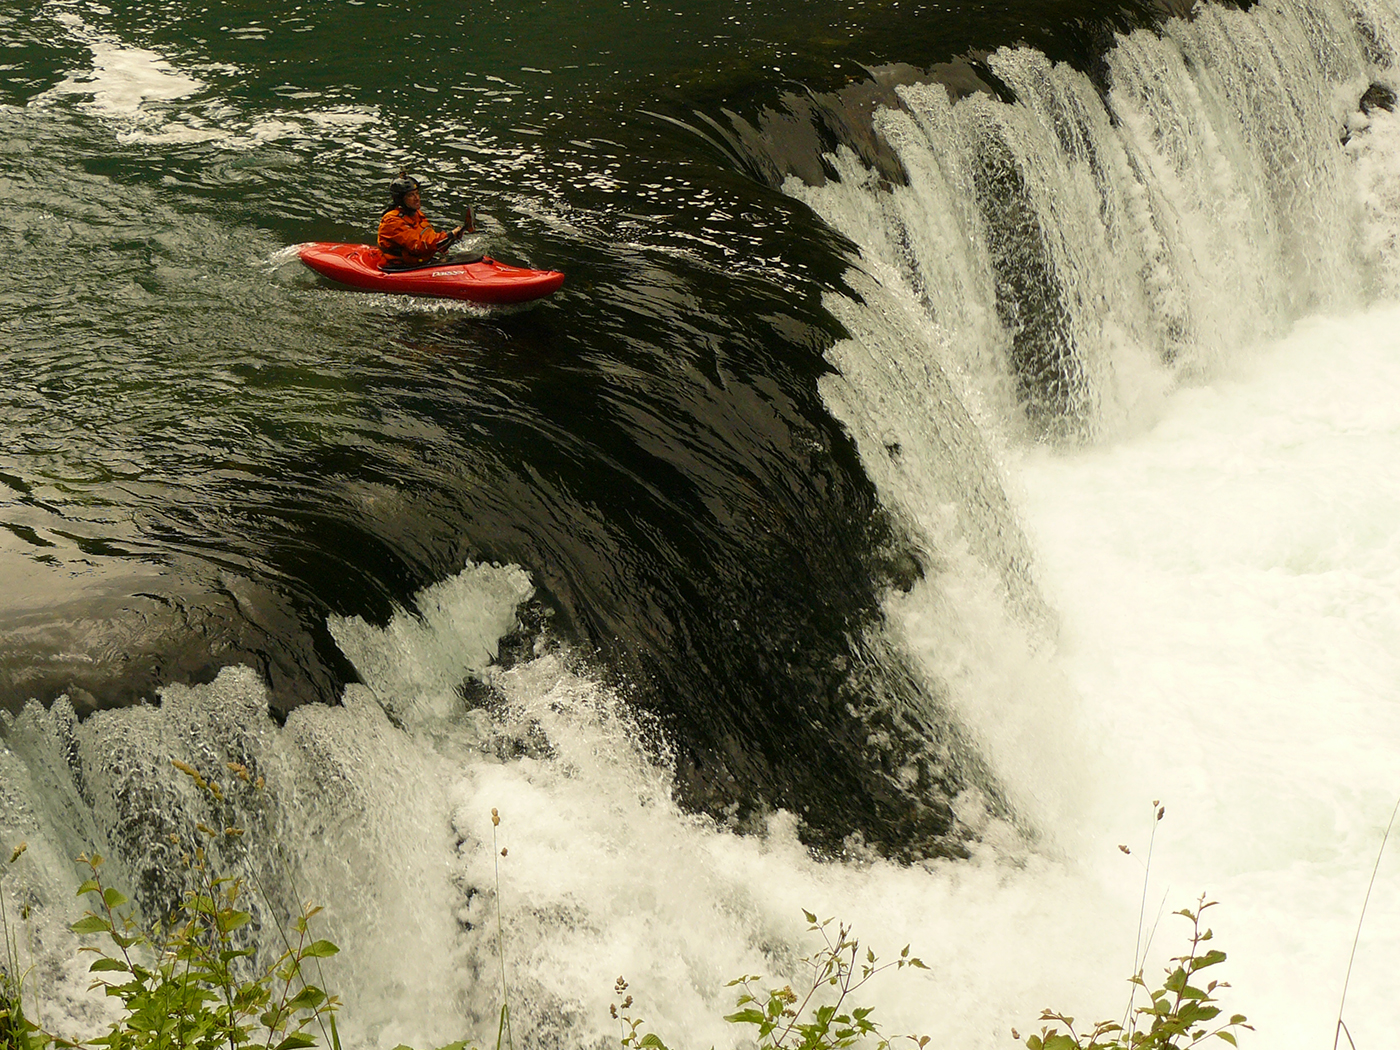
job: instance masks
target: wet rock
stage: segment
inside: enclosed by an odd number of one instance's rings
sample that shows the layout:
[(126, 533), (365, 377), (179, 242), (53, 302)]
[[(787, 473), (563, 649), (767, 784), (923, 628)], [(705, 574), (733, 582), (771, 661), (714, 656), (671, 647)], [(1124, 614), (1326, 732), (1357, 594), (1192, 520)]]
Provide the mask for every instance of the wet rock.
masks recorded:
[(1361, 111), (1368, 116), (1372, 114), (1374, 110), (1381, 109), (1387, 112), (1393, 112), (1396, 106), (1397, 98), (1396, 92), (1392, 89), (1379, 83), (1372, 83), (1361, 97), (1359, 104)]

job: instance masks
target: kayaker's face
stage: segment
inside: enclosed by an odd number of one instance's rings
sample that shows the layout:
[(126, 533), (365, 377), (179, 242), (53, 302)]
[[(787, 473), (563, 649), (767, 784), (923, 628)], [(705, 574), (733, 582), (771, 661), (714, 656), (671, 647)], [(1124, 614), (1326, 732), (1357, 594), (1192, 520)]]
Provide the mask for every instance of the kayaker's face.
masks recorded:
[(403, 210), (410, 212), (415, 212), (419, 209), (421, 202), (421, 197), (418, 190), (413, 190), (404, 196), (402, 206)]

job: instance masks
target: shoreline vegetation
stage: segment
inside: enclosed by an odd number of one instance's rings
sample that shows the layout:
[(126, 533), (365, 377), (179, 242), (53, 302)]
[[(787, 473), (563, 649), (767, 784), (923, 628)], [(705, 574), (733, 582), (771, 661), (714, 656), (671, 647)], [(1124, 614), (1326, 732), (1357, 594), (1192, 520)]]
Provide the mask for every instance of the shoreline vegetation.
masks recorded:
[[(171, 764), (189, 779), (209, 803), (211, 823), (196, 822), (183, 853), (184, 896), (165, 919), (143, 925), (120, 890), (104, 882), (103, 858), (94, 852), (76, 858), (86, 876), (76, 890), (90, 904), (87, 913), (69, 928), (86, 942), (77, 951), (90, 956), (91, 986), (120, 1001), (121, 1014), (103, 1035), (79, 1041), (48, 1032), (25, 1007), (25, 978), (15, 920), (27, 922), (27, 914), (11, 917), (0, 886), (0, 930), (6, 940), (0, 970), (0, 1050), (342, 1050), (335, 1014), (342, 1003), (328, 988), (320, 962), (340, 952), (334, 942), (313, 936), (312, 921), (322, 909), (305, 903), (289, 922), (276, 924), (278, 944), (271, 952), (256, 945), (251, 900), (268, 901), (258, 880), (218, 871), (214, 857), (222, 843), (243, 838), (222, 785), (177, 759)], [(727, 983), (737, 998), (725, 1020), (747, 1030), (741, 1042), (762, 1050), (928, 1050), (929, 1035), (886, 1036), (858, 992), (886, 970), (929, 969), (906, 945), (895, 959), (883, 962), (842, 922), (803, 911), (817, 949), (802, 961), (792, 983), (776, 984), (757, 974), (744, 974)], [(1164, 980), (1155, 988), (1143, 977), (1141, 936), (1131, 996), (1121, 1019), (1100, 1021), (1087, 1031), (1076, 1030), (1074, 1017), (1058, 1010), (1043, 1010), (1040, 1031), (1023, 1039), (1028, 1050), (1188, 1050), (1215, 1038), (1235, 1046), (1239, 1029), (1253, 1030), (1242, 1013), (1224, 1017), (1216, 995), (1229, 984), (1201, 975), (1226, 960), (1202, 918), (1216, 903), (1202, 895), (1193, 907), (1174, 912), (1191, 923), (1189, 947), (1169, 963)], [(648, 1030), (623, 977), (617, 978), (610, 1014), (619, 1026), (618, 1050), (673, 1050), (658, 1033)], [(495, 864), (501, 1007), (495, 1050), (514, 1050), (500, 898), (498, 810), (491, 811)], [(261, 790), (263, 784), (246, 767), (230, 762), (230, 791)], [(19, 862), (27, 846), (15, 847), (4, 871)], [(436, 1050), (468, 1050), (466, 1039)], [(1164, 811), (1156, 801), (1153, 833)]]

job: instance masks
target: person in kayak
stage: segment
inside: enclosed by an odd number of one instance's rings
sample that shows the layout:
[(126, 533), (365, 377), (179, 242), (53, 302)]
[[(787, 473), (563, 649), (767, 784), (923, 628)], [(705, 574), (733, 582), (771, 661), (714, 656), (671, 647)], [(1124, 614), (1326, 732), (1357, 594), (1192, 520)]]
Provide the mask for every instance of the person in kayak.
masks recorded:
[(399, 177), (392, 182), (390, 188), (394, 203), (382, 215), (378, 230), (378, 247), (386, 257), (386, 268), (404, 268), (427, 263), (435, 256), (445, 251), (468, 230), (465, 224), (444, 233), (436, 232), (420, 210), (421, 201), (419, 181), (401, 172)]

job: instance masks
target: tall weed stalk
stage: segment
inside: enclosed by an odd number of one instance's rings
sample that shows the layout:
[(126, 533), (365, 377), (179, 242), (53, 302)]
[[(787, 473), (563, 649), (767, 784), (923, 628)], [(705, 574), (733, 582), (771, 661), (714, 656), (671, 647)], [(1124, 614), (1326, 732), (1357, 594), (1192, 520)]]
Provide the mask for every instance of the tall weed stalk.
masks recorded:
[(503, 1036), (508, 1050), (513, 1050), (513, 1034), (510, 1022), (508, 987), (503, 939), (503, 925), (501, 904), (499, 859), (507, 854), (507, 849), (499, 846), (497, 839), (497, 830), (500, 824), (500, 817), (497, 808), (493, 807), (491, 811), (493, 847), (493, 860), (495, 876), (495, 906), (497, 922), (498, 944), (498, 954), (500, 965), (502, 1000), (496, 1045), (496, 1050), (501, 1050)]
[[(1144, 942), (1143, 934), (1156, 830), (1166, 812), (1159, 800), (1152, 800), (1154, 816), (1145, 863), (1130, 995), (1121, 1021), (1102, 1020), (1082, 1034), (1075, 1028), (1075, 1017), (1047, 1008), (1041, 1013), (1042, 1031), (1025, 1039), (1028, 1050), (1188, 1050), (1213, 1037), (1237, 1046), (1236, 1032), (1241, 1029), (1252, 1030), (1244, 1014), (1233, 1014), (1224, 1023), (1215, 993), (1230, 986), (1224, 981), (1213, 979), (1201, 986), (1200, 973), (1225, 961), (1226, 952), (1204, 946), (1215, 937), (1211, 928), (1202, 929), (1202, 917), (1217, 903), (1201, 896), (1194, 907), (1174, 912), (1192, 922), (1191, 942), (1185, 954), (1171, 959), (1164, 980), (1158, 987), (1150, 987), (1144, 976), (1145, 959), (1158, 926), (1156, 919)], [(1138, 1005), (1136, 998), (1140, 991), (1148, 993), (1149, 1005)], [(1119, 845), (1120, 852), (1131, 855), (1129, 846)], [(1021, 1038), (1014, 1028), (1013, 1038)]]
[(1346, 998), (1360, 936), (1370, 898), (1388, 839), (1400, 809), (1400, 799), (1398, 799), (1389, 820), (1378, 851), (1361, 909), (1344, 979), (1334, 1037), (1334, 1050), (1338, 1050), (1340, 1038), (1345, 1033), (1352, 1050), (1357, 1050), (1343, 1019)]
[[(7, 899), (7, 888), (0, 876), (0, 929), (3, 933), (5, 953), (3, 967), (0, 971), (0, 1047), (22, 1049), (28, 1047), (38, 1027), (26, 1017), (24, 1010), (24, 973), (18, 938), (19, 931), (11, 924)], [(27, 850), (27, 843), (22, 842), (12, 850), (3, 875), (8, 875), (10, 870)]]

